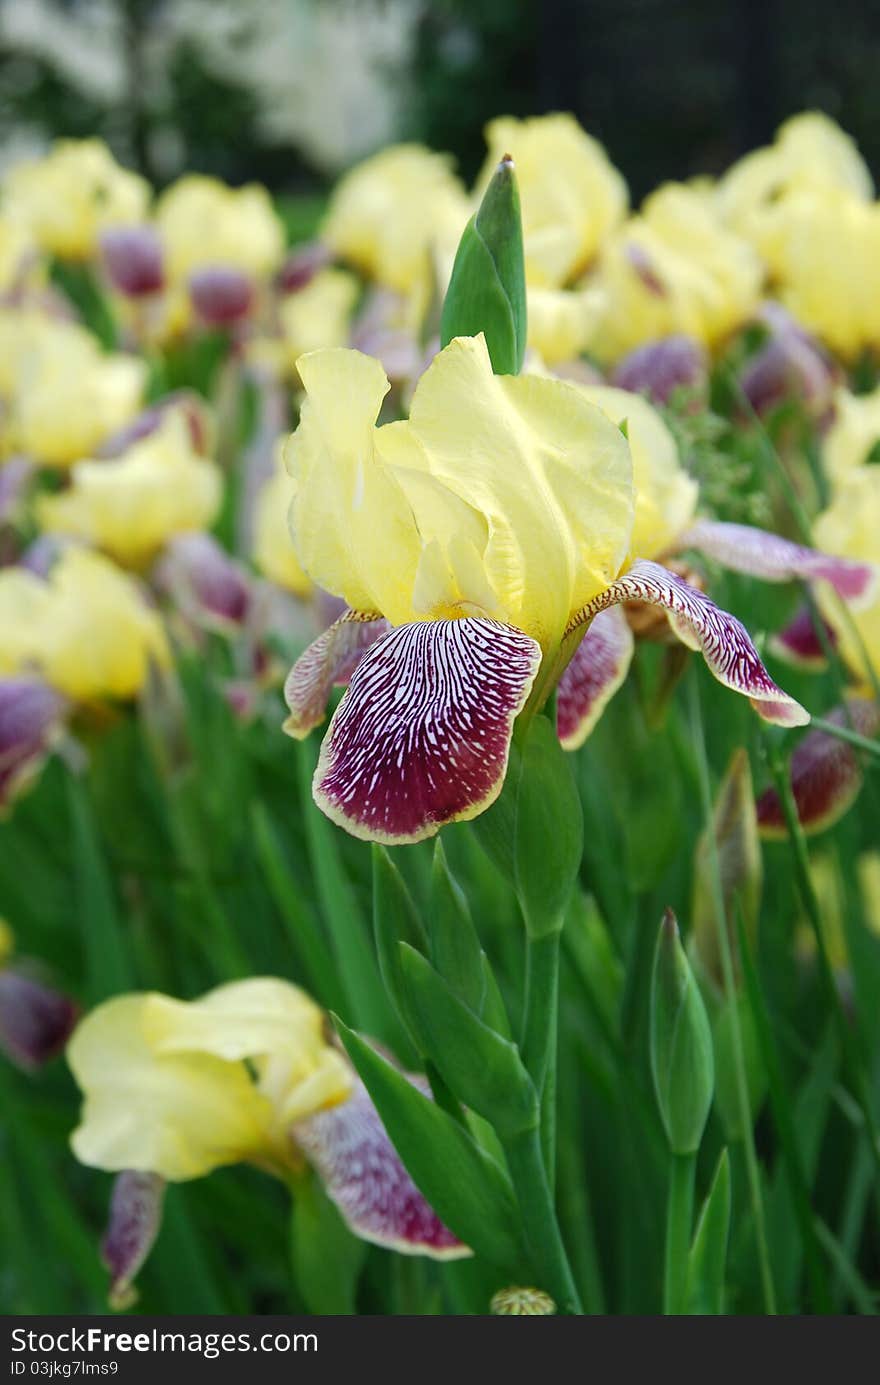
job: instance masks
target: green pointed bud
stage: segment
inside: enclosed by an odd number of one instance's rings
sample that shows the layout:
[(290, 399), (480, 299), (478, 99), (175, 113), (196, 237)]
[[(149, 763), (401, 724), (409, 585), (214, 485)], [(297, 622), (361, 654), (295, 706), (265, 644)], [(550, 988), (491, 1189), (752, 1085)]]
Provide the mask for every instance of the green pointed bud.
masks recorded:
[[(694, 865), (694, 891), (692, 911), (692, 955), (702, 977), (707, 978), (721, 993), (724, 988), (721, 948), (723, 943), (722, 927), (726, 928), (737, 981), (740, 972), (735, 924), (736, 909), (741, 910), (748, 936), (753, 939), (757, 929), (763, 881), (762, 862), (753, 784), (747, 752), (741, 748), (734, 752), (715, 800), (711, 825), (703, 832), (696, 849)], [(723, 903), (724, 919), (718, 919), (718, 903)]]
[(526, 342), (527, 316), (521, 214), (518, 188), (512, 159), (506, 155), (499, 164), (487, 188), (480, 207), (465, 229), (458, 247), (441, 317), (441, 345), (446, 346), (455, 336), (473, 336), (484, 332), (493, 370), (497, 374), (517, 374), (522, 367)]
[(675, 915), (668, 908), (661, 923), (654, 963), (651, 1000), (650, 1058), (657, 1101), (672, 1153), (682, 1155), (695, 1153), (698, 1149), (713, 1098), (714, 1076), (712, 1037), (704, 1004), (681, 942)]

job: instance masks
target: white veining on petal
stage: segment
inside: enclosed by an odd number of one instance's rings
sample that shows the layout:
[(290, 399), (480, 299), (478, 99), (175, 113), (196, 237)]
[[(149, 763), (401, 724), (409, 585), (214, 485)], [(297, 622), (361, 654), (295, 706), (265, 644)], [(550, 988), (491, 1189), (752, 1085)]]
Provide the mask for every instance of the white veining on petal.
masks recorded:
[(484, 618), (467, 617), (457, 620), (425, 621), (398, 627), (367, 652), (355, 670), (347, 692), (333, 718), (323, 744), (314, 781), (315, 800), (332, 819), (356, 835), (390, 843), (420, 840), (435, 833), (444, 823), (475, 816), (494, 800), (503, 782), (514, 719), (526, 701), (542, 657), (539, 645), (519, 630)]
[(735, 617), (716, 606), (707, 596), (661, 565), (642, 559), (572, 618), (568, 629), (573, 630), (599, 612), (621, 602), (638, 601), (663, 607), (675, 632), (688, 647), (701, 651), (711, 672), (724, 685), (749, 697), (756, 711), (766, 720), (785, 726), (803, 725), (809, 722), (809, 714), (774, 682), (765, 668), (747, 631)]
[(378, 613), (360, 612), (347, 610), (307, 648), (293, 666), (285, 682), (284, 695), (290, 714), (283, 725), (283, 730), (295, 738), (302, 739), (324, 719), (328, 699), (333, 686), (347, 683), (364, 652), (389, 631), (388, 623)]

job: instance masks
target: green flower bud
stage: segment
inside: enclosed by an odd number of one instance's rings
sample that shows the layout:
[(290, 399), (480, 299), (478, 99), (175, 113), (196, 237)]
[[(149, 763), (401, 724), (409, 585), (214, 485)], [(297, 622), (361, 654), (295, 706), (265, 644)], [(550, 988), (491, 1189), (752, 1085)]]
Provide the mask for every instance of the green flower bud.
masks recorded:
[(552, 1315), (556, 1313), (556, 1305), (552, 1298), (541, 1290), (527, 1287), (511, 1287), (497, 1291), (492, 1298), (490, 1306), (492, 1315)]
[(711, 1031), (703, 1001), (680, 940), (676, 917), (668, 908), (662, 920), (655, 957), (652, 983), (650, 1057), (657, 1101), (672, 1153), (688, 1155), (697, 1151), (712, 1101), (714, 1082), (714, 1067)]
[(521, 369), (525, 352), (527, 317), (521, 215), (518, 189), (512, 159), (506, 155), (499, 164), (488, 186), (479, 209), (465, 229), (458, 248), (441, 316), (441, 345), (446, 346), (455, 336), (472, 336), (484, 333), (494, 373), (515, 375)]

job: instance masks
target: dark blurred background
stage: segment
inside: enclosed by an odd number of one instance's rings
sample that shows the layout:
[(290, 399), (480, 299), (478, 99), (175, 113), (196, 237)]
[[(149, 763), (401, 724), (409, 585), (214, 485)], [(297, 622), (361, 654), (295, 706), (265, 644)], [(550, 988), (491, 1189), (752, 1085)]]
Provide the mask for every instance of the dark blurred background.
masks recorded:
[(120, 157), (162, 184), (186, 168), (212, 172), (236, 182), (258, 177), (280, 193), (318, 190), (356, 159), (395, 139), (416, 138), (456, 154), (463, 175), (471, 177), (483, 158), (482, 126), (494, 114), (570, 110), (603, 142), (628, 179), (636, 201), (663, 178), (718, 172), (740, 153), (769, 139), (782, 118), (805, 108), (822, 108), (853, 134), (875, 172), (880, 169), (880, 0), (0, 0), (0, 166), (37, 151), (54, 135), (102, 134)]

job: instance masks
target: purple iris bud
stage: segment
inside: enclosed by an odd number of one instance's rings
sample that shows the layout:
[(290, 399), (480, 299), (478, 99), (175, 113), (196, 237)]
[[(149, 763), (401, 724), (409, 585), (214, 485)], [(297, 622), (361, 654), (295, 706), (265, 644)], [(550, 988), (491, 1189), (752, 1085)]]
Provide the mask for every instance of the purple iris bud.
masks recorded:
[(279, 270), (276, 281), (279, 291), (284, 294), (293, 293), (303, 288), (309, 283), (319, 270), (327, 266), (332, 261), (332, 253), (328, 247), (319, 241), (303, 244), (291, 250)]
[(26, 493), (29, 482), (34, 473), (33, 463), (25, 456), (12, 456), (0, 468), (0, 526), (15, 521)]
[(158, 1175), (147, 1171), (123, 1170), (115, 1179), (111, 1196), (107, 1228), (101, 1242), (101, 1256), (111, 1275), (109, 1298), (111, 1307), (121, 1310), (129, 1307), (138, 1299), (134, 1281), (154, 1245), (161, 1226), (165, 1187), (165, 1181)]
[(243, 272), (231, 266), (218, 265), (199, 269), (190, 276), (189, 285), (191, 299), (199, 316), (206, 325), (213, 327), (224, 327), (234, 325), (248, 316), (253, 306), (255, 295), (255, 287), (251, 278)]
[(676, 390), (683, 389), (701, 400), (705, 395), (708, 377), (708, 366), (705, 352), (698, 342), (685, 334), (676, 334), (646, 344), (631, 352), (620, 361), (612, 375), (612, 384), (627, 391), (644, 394), (655, 403), (666, 404)]
[(76, 541), (67, 536), (45, 533), (37, 536), (22, 554), (17, 564), (42, 579), (47, 579), (51, 570), (61, 553)]
[(25, 1071), (35, 1071), (63, 1049), (75, 1025), (78, 1014), (77, 1006), (68, 996), (12, 967), (0, 970), (0, 1048), (12, 1062)]
[(140, 298), (154, 294), (164, 287), (163, 249), (156, 228), (148, 224), (108, 228), (101, 234), (100, 243), (103, 266), (112, 286), (128, 298)]
[(222, 627), (239, 626), (245, 621), (251, 608), (252, 596), (251, 585), (244, 571), (211, 535), (203, 533), (180, 534), (170, 542), (157, 571), (158, 583), (176, 600), (184, 614), (199, 624), (218, 625)]
[(16, 795), (38, 771), (49, 751), (57, 733), (65, 705), (64, 700), (51, 688), (38, 678), (20, 676), (0, 678), (0, 809)]
[(837, 371), (831, 359), (817, 341), (811, 337), (781, 305), (770, 302), (763, 304), (758, 318), (769, 330), (770, 338), (748, 362), (740, 378), (740, 385), (753, 410), (761, 416), (789, 399), (800, 399), (815, 416), (822, 416), (831, 405), (834, 387), (837, 382)]

